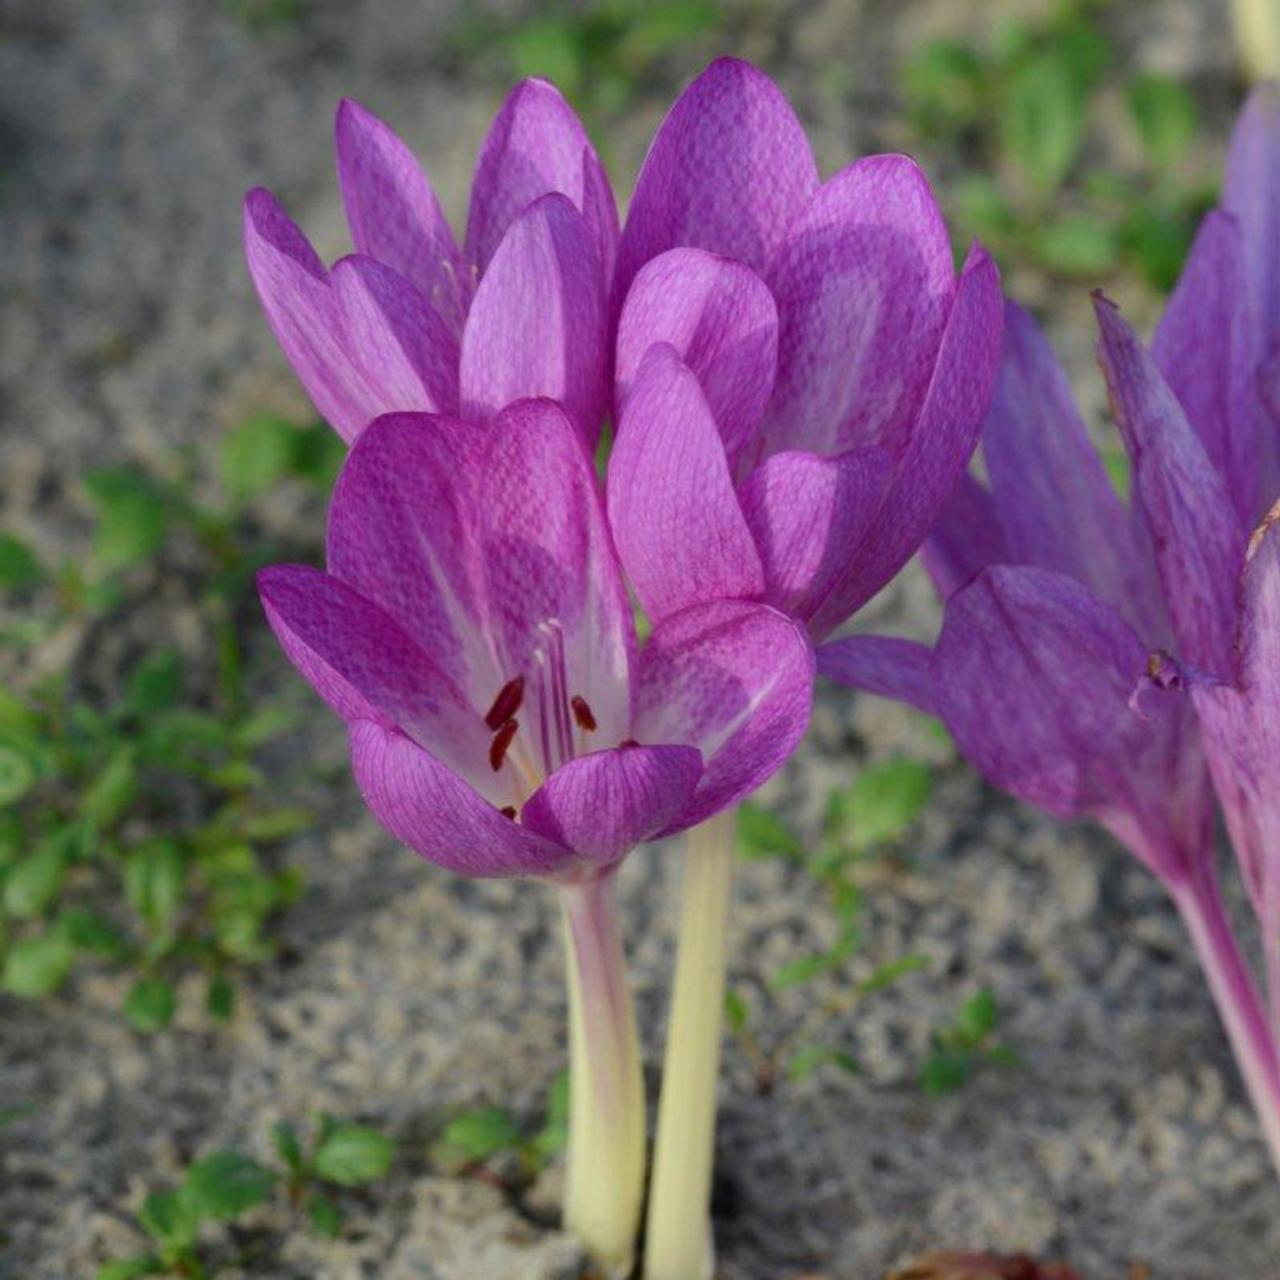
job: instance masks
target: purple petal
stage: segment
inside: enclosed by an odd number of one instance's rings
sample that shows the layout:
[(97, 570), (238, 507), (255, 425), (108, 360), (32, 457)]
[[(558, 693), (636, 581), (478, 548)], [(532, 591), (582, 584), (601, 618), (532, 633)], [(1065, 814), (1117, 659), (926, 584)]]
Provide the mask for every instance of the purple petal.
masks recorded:
[(749, 63), (723, 57), (710, 65), (677, 100), (654, 138), (639, 177), (622, 236), (615, 282), (615, 298), (619, 306), (641, 266), (666, 250), (680, 246), (700, 247), (740, 261), (762, 274), (790, 224), (818, 186), (817, 168), (803, 128), (776, 84)]
[(620, 557), (636, 593), (649, 616), (657, 620), (694, 603), (716, 598), (752, 598), (763, 593), (764, 580), (759, 556), (735, 494), (724, 449), (714, 418), (695, 377), (669, 345), (651, 347), (635, 378), (610, 459), (607, 480), (609, 518)]
[(408, 279), (441, 316), (455, 336), (460, 333), (470, 296), (470, 281), (438, 198), (413, 153), (387, 125), (352, 99), (342, 100), (335, 121), (335, 144), (338, 174), (352, 238), (357, 251), (379, 261)]
[(553, 193), (536, 201), (510, 227), (480, 283), (464, 331), (461, 356), (461, 392), (464, 416), (481, 422), (520, 398), (544, 396), (561, 402), (593, 449), (598, 438), (609, 390), (603, 289), (596, 254), (581, 216), (565, 196)]
[(1224, 210), (1237, 218), (1242, 234), (1246, 287), (1250, 289), (1253, 311), (1269, 344), (1280, 334), (1280, 86), (1265, 83), (1254, 90), (1239, 117), (1232, 138), (1227, 161), (1221, 202)]
[(936, 714), (933, 686), (933, 653), (927, 646), (903, 639), (873, 635), (852, 635), (823, 645), (816, 651), (818, 673), (841, 684), (906, 703), (928, 714)]
[(810, 621), (810, 631), (816, 638), (830, 632), (887, 583), (917, 550), (966, 471), (994, 387), (1001, 349), (1002, 309), (998, 271), (982, 247), (974, 245), (966, 262), (925, 402), (891, 484), (850, 571)]
[(696, 749), (680, 746), (640, 746), (632, 745), (576, 758), (557, 770), (529, 800), (521, 813), (521, 824), (600, 866), (619, 862), (633, 847), (667, 827), (687, 805), (702, 775), (702, 758)]
[(1254, 345), (1241, 236), (1234, 218), (1215, 210), (1204, 219), (1178, 284), (1168, 303), (1152, 343), (1152, 356), (1200, 439), (1208, 457), (1225, 481), (1240, 520), (1246, 527), (1254, 522), (1260, 502), (1258, 435), (1260, 423), (1253, 353)]
[(1117, 494), (1079, 416), (1065, 371), (1030, 314), (1011, 302), (1005, 308), (1003, 355), (995, 394), (982, 430), (982, 448), (1008, 561), (1056, 570), (1087, 584), (1153, 642), (1164, 631), (1164, 615), (1154, 587), (1150, 563), (1141, 552), (1128, 511)]
[(893, 468), (885, 450), (873, 446), (830, 458), (802, 452), (778, 453), (769, 458), (749, 476), (740, 489), (741, 509), (763, 561), (767, 603), (807, 622), (843, 589), (843, 584), (856, 569), (856, 553), (877, 514)]
[(814, 670), (813, 650), (801, 626), (769, 607), (734, 601), (718, 601), (688, 609), (657, 624), (641, 654), (637, 673), (635, 735), (642, 741), (680, 743), (700, 749), (706, 770), (690, 805), (666, 828), (667, 834), (691, 826), (751, 793), (783, 765), (802, 737), (810, 716)]
[(458, 401), (458, 343), (451, 329), (417, 289), (396, 272), (366, 256), (352, 255), (336, 263), (331, 274), (332, 288), (342, 314), (346, 340), (353, 363), (359, 367), (370, 390), (370, 417), (393, 411), (456, 413)]
[(773, 298), (763, 281), (744, 265), (695, 248), (670, 250), (647, 263), (636, 276), (623, 308), (617, 337), (616, 404), (621, 410), (647, 351), (654, 343), (668, 343), (696, 376), (719, 428), (729, 459), (735, 459), (760, 422), (772, 390), (776, 365), (778, 320)]
[(1208, 460), (1179, 403), (1137, 337), (1112, 304), (1098, 296), (1095, 306), (1100, 332), (1098, 350), (1114, 413), (1134, 465), (1135, 503), (1140, 503), (1154, 537), (1156, 562), (1181, 658), (1200, 670), (1221, 674), (1230, 669), (1234, 612), (1234, 583), (1244, 554), (1244, 536), (1223, 481)]
[(595, 246), (603, 284), (612, 266), (618, 235), (617, 210), (609, 183), (583, 125), (555, 86), (542, 79), (529, 79), (516, 86), (498, 113), (478, 157), (472, 189), (467, 231), (466, 260), (480, 276), (484, 274), (513, 222), (530, 204), (551, 192), (566, 196), (584, 217), (590, 242)]
[(374, 422), (353, 448), (336, 488), (330, 515), (328, 554), (330, 570), (395, 617), (479, 708), (487, 708), (509, 679), (535, 676), (539, 653), (551, 642), (543, 624), (557, 628), (564, 644), (569, 693), (587, 699), (605, 741), (618, 741), (628, 733), (631, 617), (599, 499), (593, 467), (567, 417), (552, 403), (534, 400), (513, 406), (484, 428), (423, 415), (391, 415)]
[(829, 454), (876, 442), (899, 449), (910, 431), (930, 383), (939, 346), (955, 294), (955, 271), (945, 224), (923, 173), (910, 158), (889, 155), (865, 158), (827, 181), (790, 230), (767, 276), (778, 305), (780, 327), (777, 386), (764, 433), (774, 449), (799, 448)]
[(1201, 849), (1213, 815), (1204, 784), (1204, 769), (1180, 694), (1155, 690), (1138, 706), (1133, 698), (1147, 671), (1148, 651), (1130, 627), (1111, 608), (1070, 577), (1028, 566), (1000, 566), (987, 570), (950, 600), (935, 655), (934, 690), (939, 710), (965, 756), (996, 785), (1062, 818), (1088, 813), (1105, 823), (1160, 875), (1177, 875), (1184, 859)]
[(964, 586), (985, 567), (993, 564), (1013, 562), (1015, 558), (1008, 550), (992, 496), (988, 490), (969, 473), (964, 473), (921, 550), (921, 559), (937, 590), (944, 600)]
[(368, 721), (356, 721), (350, 731), (353, 773), (366, 803), (385, 829), (427, 860), (464, 875), (475, 877), (537, 876), (554, 877), (573, 871), (578, 861), (571, 851), (518, 824), (481, 798), (467, 783), (404, 735)]

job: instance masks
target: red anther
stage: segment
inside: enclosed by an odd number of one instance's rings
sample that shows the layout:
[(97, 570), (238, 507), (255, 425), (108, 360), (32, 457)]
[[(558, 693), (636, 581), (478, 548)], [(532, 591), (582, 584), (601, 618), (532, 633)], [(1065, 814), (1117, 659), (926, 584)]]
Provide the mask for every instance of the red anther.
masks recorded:
[(500, 811), (504, 816), (514, 821), (517, 815), (517, 809), (513, 806), (504, 806)]
[(516, 719), (508, 719), (495, 734), (491, 742), (489, 752), (489, 763), (495, 772), (501, 769), (508, 749), (517, 732), (519, 725)]
[(571, 706), (575, 720), (579, 727), (588, 732), (595, 731), (598, 726), (592, 710), (586, 700), (580, 695), (574, 695), (571, 700)]
[(522, 704), (525, 682), (522, 674), (508, 681), (499, 692), (485, 717), (485, 724), (491, 731), (497, 731), (516, 714)]

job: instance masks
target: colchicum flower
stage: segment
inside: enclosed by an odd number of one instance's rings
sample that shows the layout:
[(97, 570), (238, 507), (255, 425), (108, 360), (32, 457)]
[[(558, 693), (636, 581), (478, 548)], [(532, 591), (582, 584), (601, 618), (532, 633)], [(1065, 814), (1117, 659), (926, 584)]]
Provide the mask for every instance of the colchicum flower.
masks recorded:
[[(1280, 100), (1270, 87), (1249, 101), (1233, 139), (1222, 208), (1207, 216), (1149, 353), (1109, 302), (1098, 297), (1099, 357), (1133, 471), (1133, 499), (1127, 505), (1115, 493), (1074, 406), (1065, 375), (1028, 316), (1010, 306), (999, 386), (981, 438), (989, 485), (968, 478), (932, 537), (925, 561), (947, 603), (942, 633), (933, 651), (893, 638), (855, 635), (826, 648), (819, 657), (825, 675), (940, 713), (965, 754), (995, 784), (1061, 817), (1090, 814), (1112, 830), (1164, 883), (1190, 931), (1278, 1167), (1280, 1163), (1280, 812), (1280, 756), (1280, 563), (1272, 518), (1247, 536), (1280, 489)], [(1273, 1011), (1267, 1016), (1223, 910), (1214, 862), (1214, 810), (1211, 774), (1262, 929)]]
[[(887, 583), (917, 549), (969, 463), (999, 362), (1002, 305), (995, 263), (975, 244), (958, 278), (944, 222), (921, 170), (906, 156), (874, 156), (855, 162), (822, 184), (803, 128), (778, 88), (756, 68), (732, 58), (711, 65), (674, 104), (648, 151), (621, 238), (613, 289), (617, 328), (614, 443), (607, 476), (608, 513), (622, 563), (646, 613), (658, 622), (707, 600), (761, 601), (798, 620), (817, 643)], [(689, 858), (646, 1243), (646, 1280), (687, 1280), (704, 1272), (710, 1252), (707, 1218), (732, 826), (726, 820), (701, 832)]]
[(699, 823), (753, 790), (789, 756), (807, 724), (813, 677), (813, 651), (801, 627), (766, 605), (711, 601), (662, 618), (640, 649), (589, 456), (573, 423), (552, 401), (528, 399), (479, 426), (436, 415), (393, 414), (377, 418), (355, 440), (334, 492), (327, 537), (327, 572), (291, 565), (263, 570), (259, 586), (268, 617), (289, 658), (348, 725), (354, 774), (368, 806), (389, 831), (432, 862), (470, 876), (529, 876), (554, 882), (563, 897), (572, 953), (575, 1056), (568, 1211), (571, 1224), (606, 1264), (629, 1260), (641, 1204), (645, 1129), (640, 1069), (613, 896), (613, 871), (636, 843)]
[(430, 182), (407, 146), (381, 121), (350, 99), (336, 113), (335, 142), (341, 191), (356, 251), (328, 269), (270, 192), (256, 188), (244, 200), (244, 237), (250, 272), (275, 335), (318, 410), (347, 442), (353, 440), (372, 419), (385, 412), (426, 411), (484, 421), (517, 399), (544, 396), (560, 401), (591, 447), (597, 440), (608, 401), (607, 297), (618, 237), (617, 209), (605, 172), (578, 118), (552, 84), (528, 79), (515, 89), (497, 115), (476, 163), (464, 248), (460, 252)]

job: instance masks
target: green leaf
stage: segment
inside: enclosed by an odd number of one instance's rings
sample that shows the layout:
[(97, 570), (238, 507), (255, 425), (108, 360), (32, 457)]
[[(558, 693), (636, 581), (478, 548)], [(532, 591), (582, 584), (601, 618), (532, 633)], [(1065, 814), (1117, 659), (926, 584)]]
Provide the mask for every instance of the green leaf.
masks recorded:
[(260, 414), (252, 417), (230, 431), (223, 439), (219, 462), (219, 473), (222, 484), (233, 499), (246, 502), (265, 494), (278, 484), (293, 468), (296, 428), (286, 421), (269, 414)]
[(1181, 83), (1170, 77), (1147, 72), (1136, 77), (1129, 85), (1127, 96), (1129, 110), (1143, 142), (1151, 170), (1162, 175), (1181, 161), (1194, 141), (1198, 125), (1196, 101)]
[(195, 1242), (201, 1214), (181, 1189), (148, 1194), (140, 1211), (138, 1220), (144, 1231), (154, 1239), (169, 1247), (179, 1249), (190, 1247)]
[(183, 669), (181, 655), (174, 650), (159, 650), (143, 657), (134, 667), (130, 674), (125, 702), (126, 709), (135, 715), (148, 716), (171, 709), (180, 699), (183, 683)]
[(831, 969), (831, 961), (826, 953), (801, 957), (785, 964), (778, 969), (770, 980), (770, 984), (775, 991), (784, 991), (806, 983)]
[(182, 900), (187, 870), (186, 856), (175, 841), (160, 838), (149, 841), (137, 848), (127, 859), (124, 870), (124, 884), (127, 898), (151, 931), (157, 932), (166, 928), (174, 918)]
[(1013, 74), (1001, 117), (1003, 150), (1018, 172), (1030, 195), (1042, 203), (1052, 198), (1060, 188), (1076, 158), (1084, 138), (1085, 122), (1084, 102), (1070, 65), (1064, 57), (1045, 52), (1028, 61)]
[(130, 990), (125, 1000), (123, 1008), (126, 1018), (136, 1030), (146, 1034), (158, 1032), (169, 1025), (175, 1011), (175, 996), (172, 986), (161, 978), (150, 977), (139, 979)]
[(858, 776), (845, 796), (843, 816), (856, 847), (866, 849), (901, 836), (920, 814), (932, 793), (934, 779), (932, 769), (925, 763), (901, 756), (869, 766)]
[(920, 46), (908, 59), (903, 68), (901, 85), (907, 108), (918, 128), (932, 133), (941, 130), (955, 131), (975, 122), (979, 116), (986, 79), (986, 70), (978, 52), (968, 45), (954, 40), (938, 39)]
[(570, 1075), (566, 1069), (556, 1074), (548, 1094), (548, 1113), (544, 1126), (534, 1138), (531, 1145), (534, 1155), (545, 1164), (566, 1148), (568, 1140), (570, 1101)]
[(973, 1062), (971, 1054), (963, 1050), (939, 1046), (932, 1051), (921, 1066), (918, 1081), (921, 1089), (931, 1097), (940, 1097), (953, 1093), (962, 1088), (972, 1074)]
[(215, 974), (210, 978), (206, 995), (206, 1007), (210, 1016), (220, 1021), (228, 1021), (233, 1014), (235, 1001), (235, 990), (230, 981), (223, 974)]
[(1132, 470), (1130, 458), (1126, 450), (1118, 447), (1108, 447), (1101, 450), (1101, 457), (1112, 486), (1120, 497), (1127, 502), (1130, 494), (1132, 479)]
[(347, 453), (345, 443), (326, 423), (317, 422), (295, 430), (292, 443), (291, 467), (294, 474), (326, 492), (332, 488)]
[(1058, 274), (1089, 278), (1101, 277), (1114, 270), (1119, 257), (1120, 243), (1116, 229), (1111, 221), (1086, 214), (1066, 215), (1038, 229), (1035, 241), (1037, 252), (1047, 267)]
[(164, 1274), (167, 1269), (166, 1264), (157, 1255), (149, 1254), (127, 1259), (117, 1260), (105, 1263), (95, 1272), (95, 1280), (135, 1280), (139, 1277)]
[(303, 1155), (300, 1143), (295, 1130), (287, 1121), (280, 1121), (272, 1126), (271, 1134), (273, 1146), (291, 1172), (297, 1173), (303, 1167)]
[(747, 1028), (750, 1018), (750, 1012), (748, 1004), (742, 995), (734, 989), (730, 988), (725, 991), (725, 1015), (731, 1033), (739, 1035)]
[(73, 908), (61, 912), (55, 923), (76, 949), (112, 958), (121, 958), (129, 952), (128, 940), (112, 922), (88, 910), (80, 908)]
[(12, 746), (0, 742), (0, 805), (12, 804), (23, 797), (36, 782), (36, 772), (28, 758)]
[(998, 1010), (994, 994), (991, 990), (984, 988), (965, 1001), (958, 1012), (954, 1026), (955, 1035), (965, 1047), (976, 1048), (993, 1032), (998, 1022)]
[(85, 791), (80, 808), (81, 815), (99, 829), (107, 828), (120, 817), (134, 800), (137, 790), (137, 771), (134, 744), (125, 742), (115, 750), (107, 763)]
[(342, 1186), (359, 1186), (385, 1176), (394, 1155), (394, 1143), (386, 1136), (368, 1127), (351, 1124), (337, 1124), (318, 1145), (313, 1156), (313, 1166), (318, 1176)]
[(86, 489), (97, 511), (97, 525), (94, 537), (94, 554), (100, 565), (107, 572), (128, 568), (153, 556), (163, 544), (168, 521), (168, 509), (164, 494), (145, 473), (133, 467), (117, 467), (90, 472), (85, 481)]
[(200, 1216), (221, 1220), (233, 1218), (264, 1202), (271, 1194), (276, 1178), (274, 1173), (246, 1155), (233, 1151), (220, 1151), (197, 1162), (189, 1168), (184, 1184), (185, 1194)]
[(745, 858), (754, 859), (781, 856), (799, 858), (803, 851), (798, 839), (776, 814), (750, 802), (745, 802), (739, 807), (737, 825), (737, 846), (739, 854)]
[(14, 590), (29, 587), (38, 583), (44, 578), (44, 571), (34, 551), (14, 535), (0, 531), (0, 590)]
[(822, 1045), (809, 1045), (801, 1048), (792, 1055), (787, 1066), (787, 1077), (793, 1083), (800, 1083), (822, 1065), (831, 1064), (850, 1074), (858, 1074), (861, 1070), (861, 1066), (853, 1056), (845, 1051)]
[(63, 840), (47, 837), (38, 843), (35, 850), (17, 863), (10, 871), (4, 882), (3, 900), (6, 912), (15, 919), (31, 919), (43, 915), (54, 903), (65, 879), (67, 868), (67, 858)]
[(310, 1196), (307, 1202), (307, 1215), (314, 1229), (323, 1236), (329, 1239), (335, 1239), (339, 1236), (342, 1226), (342, 1214), (329, 1198), (317, 1193)]
[(58, 989), (69, 975), (74, 959), (74, 949), (70, 941), (62, 931), (50, 929), (41, 934), (19, 940), (11, 946), (6, 956), (0, 985), (13, 994), (29, 998), (35, 998), (51, 994)]
[(858, 984), (859, 994), (864, 995), (874, 994), (888, 987), (907, 974), (921, 970), (927, 964), (926, 957), (920, 954), (910, 954), (881, 966)]
[(450, 1169), (459, 1169), (471, 1164), (480, 1163), (502, 1151), (516, 1146), (520, 1139), (519, 1128), (509, 1112), (499, 1107), (486, 1107), (463, 1113), (451, 1120), (431, 1150), (437, 1162)]

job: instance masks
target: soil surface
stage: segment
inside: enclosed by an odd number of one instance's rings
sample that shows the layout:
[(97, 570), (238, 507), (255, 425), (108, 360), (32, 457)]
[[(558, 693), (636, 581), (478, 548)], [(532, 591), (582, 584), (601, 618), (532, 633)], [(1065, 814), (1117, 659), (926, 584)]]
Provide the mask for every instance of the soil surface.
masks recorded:
[[(824, 1028), (863, 1065), (856, 1077), (829, 1068), (763, 1093), (741, 1048), (726, 1046), (715, 1219), (720, 1280), (869, 1280), (916, 1254), (947, 1246), (1065, 1258), (1091, 1280), (1124, 1280), (1142, 1262), (1156, 1280), (1272, 1280), (1280, 1257), (1280, 1193), (1184, 934), (1155, 882), (1096, 829), (1063, 827), (991, 792), (912, 713), (824, 688), (806, 746), (762, 797), (812, 837), (828, 792), (867, 762), (904, 752), (938, 763), (940, 785), (904, 856), (869, 868), (863, 944), (849, 974), (775, 999), (767, 977), (835, 932), (818, 885), (782, 862), (743, 863), (738, 874), (730, 969), (766, 1046), (786, 1035), (811, 1008), (896, 956), (920, 951), (927, 966)], [(307, 412), (253, 300), (239, 250), (240, 193), (268, 183), (330, 258), (347, 248), (330, 156), (330, 113), (341, 94), (358, 96), (415, 143), (453, 215), (463, 211), (472, 157), (504, 89), (498, 68), (458, 57), (449, 38), (462, 8), (426, 0), (305, 3), (295, 21), (257, 30), (214, 0), (0, 0), (0, 523), (57, 550), (80, 546), (87, 517), (74, 480), (88, 464), (158, 456), (178, 445), (210, 451), (219, 430), (264, 406)], [(457, 1107), (497, 1101), (535, 1124), (565, 1054), (560, 942), (553, 900), (537, 885), (469, 883), (421, 863), (374, 827), (347, 781), (318, 795), (326, 825), (292, 849), (310, 892), (281, 922), (282, 956), (253, 977), (228, 1029), (187, 1018), (153, 1039), (132, 1033), (117, 1012), (125, 978), (88, 975), (39, 1005), (0, 997), (0, 1101), (40, 1099), (32, 1118), (0, 1130), (0, 1275), (6, 1280), (82, 1280), (104, 1259), (141, 1250), (132, 1217), (146, 1191), (170, 1182), (193, 1156), (229, 1144), (264, 1153), (270, 1122), (322, 1109), (385, 1126), (404, 1152), (389, 1180), (349, 1199), (349, 1233), (334, 1245), (264, 1212), (235, 1238), (247, 1262), (220, 1275), (295, 1280), (569, 1280), (581, 1271), (572, 1242), (541, 1224), (555, 1200), (555, 1170), (519, 1205), (480, 1181), (439, 1177), (426, 1160), (427, 1141)], [(927, 35), (968, 31), (998, 7), (975, 0), (814, 0), (733, 10), (724, 37), (662, 68), (609, 133), (608, 160), (625, 190), (672, 89), (714, 52), (739, 51), (774, 70), (810, 124), (825, 172), (854, 154), (902, 145), (893, 70), (902, 52)], [(1233, 99), (1225, 0), (1127, 4), (1109, 19), (1127, 59), (1192, 79), (1222, 134)], [(652, 1081), (657, 1067), (672, 949), (670, 905), (681, 851), (675, 845), (641, 849), (623, 869), (629, 940)], [(982, 986), (994, 990), (1020, 1066), (983, 1072), (945, 1101), (926, 1098), (914, 1079), (933, 1029)], [(1094, 405), (1085, 294), (1013, 272), (1013, 286), (1045, 310)], [(913, 570), (860, 618), (858, 625), (930, 637), (938, 615), (929, 585)], [(344, 749), (339, 724), (311, 704), (297, 750), (337, 763)], [(294, 533), (318, 549), (320, 512), (281, 513), (309, 524)], [(147, 641), (146, 614), (121, 623)], [(1149, 322), (1151, 303), (1134, 294), (1134, 314)]]

